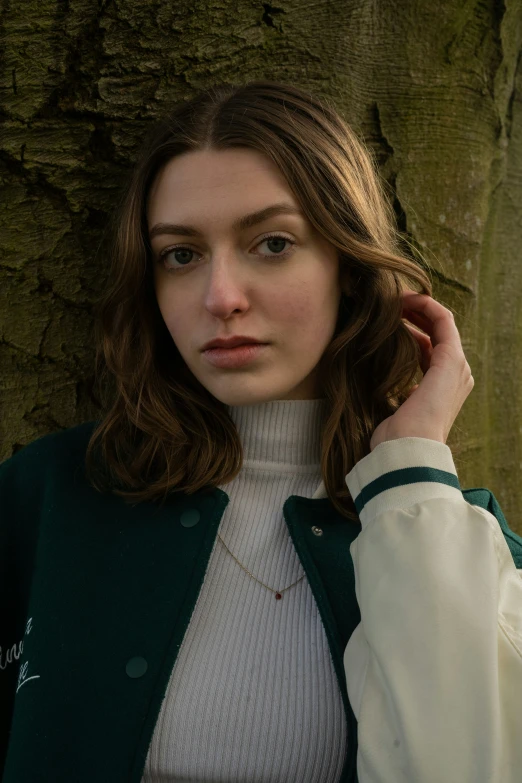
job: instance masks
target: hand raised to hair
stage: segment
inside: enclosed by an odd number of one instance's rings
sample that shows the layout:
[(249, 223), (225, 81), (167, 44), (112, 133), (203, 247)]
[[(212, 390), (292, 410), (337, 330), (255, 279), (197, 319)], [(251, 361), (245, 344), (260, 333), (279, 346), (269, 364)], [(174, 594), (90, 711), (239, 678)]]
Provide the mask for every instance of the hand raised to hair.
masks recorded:
[(408, 291), (403, 294), (403, 316), (424, 330), (425, 334), (409, 324), (405, 324), (418, 342), (422, 353), (420, 365), (424, 375), (421, 382), (414, 386), (408, 398), (393, 415), (385, 419), (376, 427), (370, 442), (371, 450), (384, 441), (407, 437), (420, 437), (436, 440), (445, 443), (455, 420), (465, 401), (474, 387), (474, 380), (463, 350), (460, 338), (452, 312), (429, 296)]

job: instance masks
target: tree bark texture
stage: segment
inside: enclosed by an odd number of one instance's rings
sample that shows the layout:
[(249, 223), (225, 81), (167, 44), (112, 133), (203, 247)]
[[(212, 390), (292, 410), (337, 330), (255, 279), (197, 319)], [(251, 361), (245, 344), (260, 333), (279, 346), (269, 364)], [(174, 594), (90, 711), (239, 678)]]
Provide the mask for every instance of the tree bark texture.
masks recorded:
[(329, 96), (375, 152), (381, 173), (391, 188), (398, 224), (405, 237), (425, 252), (434, 274), (434, 297), (453, 310), (476, 384), (449, 437), (462, 488), (488, 487), (496, 496), (512, 528), (522, 535), (522, 120), (522, 0), (319, 0), (305, 4), (299, 0), (273, 5), (252, 0), (199, 0), (186, 4), (162, 0), (4, 0), (1, 6), (0, 253), (0, 461), (41, 435), (98, 417), (89, 393), (93, 372), (92, 307), (105, 282), (104, 257), (95, 257), (108, 217), (120, 194), (124, 176), (149, 125), (176, 101), (216, 82), (267, 78), (291, 82)]

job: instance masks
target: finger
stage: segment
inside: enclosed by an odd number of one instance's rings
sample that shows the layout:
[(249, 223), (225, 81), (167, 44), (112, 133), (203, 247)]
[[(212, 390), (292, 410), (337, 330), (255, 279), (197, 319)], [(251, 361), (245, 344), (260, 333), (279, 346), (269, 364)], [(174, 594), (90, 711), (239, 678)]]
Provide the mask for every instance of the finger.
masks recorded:
[(423, 324), (426, 324), (425, 328), (431, 339), (432, 346), (435, 347), (440, 343), (450, 343), (462, 348), (461, 344), (460, 335), (456, 326), (453, 313), (431, 297), (419, 294), (404, 294), (404, 300), (405, 304), (404, 311), (408, 311), (412, 316), (412, 318), (421, 319)]
[(423, 333), (425, 333), (429, 325), (429, 321), (426, 317), (419, 313), (412, 312), (407, 310), (403, 310), (403, 320), (406, 320), (414, 324), (417, 330), (422, 330)]
[(431, 340), (430, 336), (417, 325), (407, 322), (404, 325), (424, 344), (429, 344), (431, 347)]
[(415, 338), (420, 349), (420, 355), (419, 364), (424, 375), (426, 374), (431, 365), (431, 360), (433, 349), (430, 337), (417, 329), (413, 326), (407, 323), (405, 325)]

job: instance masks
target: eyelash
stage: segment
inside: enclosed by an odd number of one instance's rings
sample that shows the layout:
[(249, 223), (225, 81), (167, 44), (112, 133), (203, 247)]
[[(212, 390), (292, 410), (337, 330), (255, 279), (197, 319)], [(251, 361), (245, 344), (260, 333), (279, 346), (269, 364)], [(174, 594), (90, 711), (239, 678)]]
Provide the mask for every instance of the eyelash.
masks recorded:
[[(283, 239), (291, 245), (291, 249), (276, 255), (266, 257), (270, 259), (280, 259), (286, 256), (292, 252), (293, 246), (297, 243), (285, 236), (277, 234), (271, 234), (262, 238), (258, 243), (256, 247), (266, 241), (275, 238)], [(160, 262), (169, 254), (176, 250), (185, 249), (190, 250), (195, 253), (190, 247), (183, 245), (176, 245), (165, 249), (160, 253), (158, 258)], [(176, 272), (182, 269), (188, 268), (192, 265), (192, 261), (186, 264), (178, 267), (167, 267), (166, 263), (163, 265), (167, 272)]]

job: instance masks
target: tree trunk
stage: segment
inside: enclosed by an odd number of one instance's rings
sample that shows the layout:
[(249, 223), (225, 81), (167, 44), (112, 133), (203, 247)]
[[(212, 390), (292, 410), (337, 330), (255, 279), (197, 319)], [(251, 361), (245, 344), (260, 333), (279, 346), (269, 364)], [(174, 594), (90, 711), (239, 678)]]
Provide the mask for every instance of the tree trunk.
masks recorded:
[(151, 120), (163, 114), (172, 102), (219, 81), (239, 82), (260, 77), (288, 81), (329, 96), (376, 153), (382, 176), (390, 185), (399, 227), (410, 242), (425, 251), (434, 273), (434, 297), (453, 310), (476, 384), (448, 438), (463, 488), (487, 486), (495, 494), (512, 529), (522, 534), (522, 313), (522, 265), (518, 263), (522, 241), (522, 0), (365, 2), (350, 0), (321, 0), (303, 10), (298, 0), (280, 6), (238, 2), (184, 4), (161, 0), (144, 3), (139, 0), (32, 0), (22, 3), (3, 3), (0, 159), (3, 201), (0, 224), (0, 461), (41, 435), (97, 418), (99, 412), (89, 397), (93, 369), (92, 306), (105, 281), (105, 261), (96, 254), (108, 215), (119, 196), (125, 174)]

